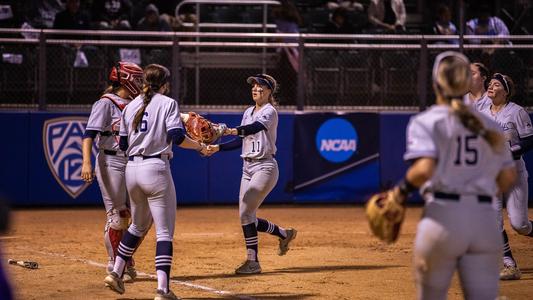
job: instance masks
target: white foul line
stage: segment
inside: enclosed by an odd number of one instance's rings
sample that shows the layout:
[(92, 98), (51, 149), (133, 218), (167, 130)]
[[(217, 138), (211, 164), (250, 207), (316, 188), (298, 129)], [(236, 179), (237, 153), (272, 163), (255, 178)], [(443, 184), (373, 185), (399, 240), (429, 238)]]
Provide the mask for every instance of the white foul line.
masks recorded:
[[(222, 295), (230, 296), (234, 297), (238, 299), (249, 300), (255, 300), (257, 299), (249, 296), (242, 295), (238, 295), (234, 293), (229, 291), (219, 290), (206, 286), (200, 285), (185, 281), (170, 279), (170, 282), (173, 283), (186, 286), (192, 288), (210, 292), (215, 294)], [(74, 261), (81, 262), (90, 265), (106, 269), (107, 265), (91, 260), (86, 259), (69, 257), (64, 254), (48, 252), (43, 251), (39, 251), (32, 249), (25, 249), (25, 250), (34, 252), (46, 255), (51, 256), (59, 257)], [(145, 276), (156, 279), (158, 277), (155, 275), (142, 272), (138, 272), (138, 275)]]

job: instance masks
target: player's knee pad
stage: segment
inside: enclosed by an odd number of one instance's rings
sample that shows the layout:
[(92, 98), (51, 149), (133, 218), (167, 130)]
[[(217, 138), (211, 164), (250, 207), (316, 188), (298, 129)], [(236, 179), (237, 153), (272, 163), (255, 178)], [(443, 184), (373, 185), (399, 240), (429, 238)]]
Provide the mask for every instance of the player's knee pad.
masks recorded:
[(123, 210), (119, 211), (115, 209), (111, 209), (107, 214), (107, 220), (106, 229), (111, 228), (115, 230), (124, 230), (128, 228), (130, 217), (130, 213), (128, 209)]
[(528, 220), (523, 221), (519, 222), (513, 222), (511, 219), (511, 226), (518, 234), (523, 235), (527, 235), (531, 233), (532, 229), (532, 225), (530, 221)]

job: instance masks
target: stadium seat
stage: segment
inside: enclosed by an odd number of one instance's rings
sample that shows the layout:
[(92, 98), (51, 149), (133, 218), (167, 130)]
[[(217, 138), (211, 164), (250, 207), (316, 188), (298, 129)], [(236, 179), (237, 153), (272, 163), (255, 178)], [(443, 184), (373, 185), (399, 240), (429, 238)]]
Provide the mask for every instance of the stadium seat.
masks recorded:
[(414, 105), (417, 101), (416, 89), (417, 87), (417, 63), (415, 60), (415, 55), (407, 51), (384, 51), (381, 56), (381, 81), (383, 85), (381, 89), (383, 96), (383, 105)]
[(306, 54), (307, 62), (307, 74), (309, 89), (307, 98), (310, 105), (337, 105), (339, 98), (341, 82), (341, 70), (338, 61), (338, 54), (336, 51), (314, 50), (308, 50)]
[(365, 51), (341, 51), (339, 57), (340, 65), (342, 69), (342, 84), (341, 91), (342, 93), (340, 101), (340, 105), (361, 105), (369, 103), (371, 99), (371, 87), (373, 80), (374, 72), (370, 67), (369, 53)]
[(36, 85), (35, 85), (37, 73), (35, 54), (27, 46), (9, 45), (0, 46), (0, 54), (3, 58), (0, 62), (1, 70), (0, 75), (1, 73), (0, 89), (3, 93), (0, 93), (0, 99), (8, 101), (17, 101), (29, 103), (35, 99), (36, 89)]
[(166, 49), (163, 48), (159, 49), (143, 49), (141, 57), (142, 59), (142, 65), (145, 66), (149, 64), (159, 64), (169, 68), (171, 67), (172, 63), (171, 53), (169, 49)]
[(48, 103), (63, 104), (69, 103), (72, 98), (73, 87), (72, 86), (72, 75), (75, 52), (70, 46), (64, 45), (58, 46), (48, 46), (46, 52), (47, 65), (46, 70), (46, 89), (47, 93), (46, 96)]
[(107, 79), (105, 69), (105, 56), (101, 50), (92, 46), (84, 46), (82, 49), (86, 56), (88, 61), (88, 66), (81, 68), (73, 68), (73, 93), (78, 96), (83, 95), (83, 99), (92, 99), (96, 100), (97, 98), (102, 92), (106, 85)]
[(308, 32), (313, 33), (323, 33), (329, 20), (330, 13), (325, 7), (319, 7), (307, 10), (307, 12), (303, 13), (302, 16), (303, 19)]

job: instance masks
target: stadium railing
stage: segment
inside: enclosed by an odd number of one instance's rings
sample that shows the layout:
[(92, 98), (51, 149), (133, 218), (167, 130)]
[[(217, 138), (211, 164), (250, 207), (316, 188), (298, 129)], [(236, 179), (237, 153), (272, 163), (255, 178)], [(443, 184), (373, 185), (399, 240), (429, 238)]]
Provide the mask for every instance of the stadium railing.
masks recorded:
[(0, 29), (0, 52), (2, 56), (0, 76), (0, 108), (52, 110), (86, 109), (96, 100), (107, 84), (107, 74), (117, 60), (129, 60), (144, 66), (151, 63), (163, 64), (172, 71), (172, 96), (186, 106), (200, 106), (205, 109), (238, 108), (250, 103), (250, 90), (244, 79), (256, 73), (269, 73), (279, 80), (281, 88), (278, 97), (282, 110), (379, 110), (400, 109), (417, 110), (432, 104), (431, 69), (434, 57), (441, 51), (450, 50), (462, 51), (474, 61), (482, 61), (494, 72), (500, 72), (510, 75), (517, 85), (517, 94), (514, 101), (525, 106), (531, 106), (533, 95), (533, 36), (510, 36), (504, 37), (464, 36), (465, 43), (461, 45), (459, 36), (405, 35), (348, 35), (214, 32), (157, 32)]

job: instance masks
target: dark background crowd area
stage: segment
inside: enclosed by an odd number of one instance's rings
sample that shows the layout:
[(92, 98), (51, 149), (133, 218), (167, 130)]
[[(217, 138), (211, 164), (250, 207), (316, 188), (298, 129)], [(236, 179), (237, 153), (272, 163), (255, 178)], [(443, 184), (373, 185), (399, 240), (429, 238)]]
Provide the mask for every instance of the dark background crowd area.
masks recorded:
[[(459, 28), (459, 1), (387, 0), (336, 1), (332, 0), (282, 1), (282, 6), (269, 6), (269, 22), (274, 22), (281, 28), (287, 27), (289, 32), (326, 33), (421, 33), (426, 34), (451, 32), (439, 32), (437, 24), (441, 15), (446, 14), (454, 28)], [(178, 0), (37, 0), (30, 1), (9, 0), (0, 0), (0, 28), (20, 28), (24, 22), (35, 28), (136, 30), (175, 31), (186, 30), (182, 22), (194, 22), (197, 17), (194, 6), (186, 6), (181, 9), (179, 15), (175, 16), (175, 8), (182, 1)], [(491, 1), (465, 1), (465, 22), (478, 17), (481, 6), (489, 6), (490, 15), (499, 17), (507, 26), (511, 35), (531, 34), (533, 30), (531, 19), (533, 12), (531, 0)], [(200, 17), (201, 22), (228, 23), (261, 23), (262, 7), (250, 5), (234, 5), (230, 6), (212, 5), (202, 5)], [(385, 2), (385, 7), (400, 3), (405, 7), (404, 20), (397, 20), (400, 16), (386, 7), (382, 21), (374, 21), (369, 10), (374, 11), (371, 3)], [(381, 22), (392, 22), (395, 28), (380, 25)], [(11, 14), (6, 13), (6, 6), (10, 6)], [(297, 28), (292, 28), (287, 23), (296, 24)]]
[[(418, 85), (418, 78), (423, 59), (428, 62), (447, 47), (430, 50), (426, 58), (420, 50), (394, 49), (346, 49), (333, 45), (322, 49), (304, 48), (301, 52), (293, 48), (267, 48), (263, 56), (257, 55), (261, 49), (240, 47), (234, 48), (215, 46), (194, 48), (180, 45), (179, 95), (188, 104), (237, 104), (248, 96), (249, 90), (239, 90), (226, 83), (233, 80), (237, 81), (266, 67), (281, 82), (280, 105), (295, 105), (298, 86), (305, 86), (306, 105), (371, 105), (410, 106), (417, 105), (421, 89)], [(458, 35), (462, 27), (465, 35), (509, 36), (533, 34), (533, 0), (463, 0), (464, 24), (460, 24), (461, 1), (393, 0), (280, 0), (281, 5), (269, 5), (267, 14), (268, 32), (335, 34), (393, 34)], [(262, 32), (264, 27), (256, 25), (263, 22), (263, 7), (259, 5), (237, 5), (201, 4), (199, 13), (194, 5), (182, 5), (176, 14), (176, 8), (184, 0), (0, 0), (0, 28), (19, 28), (142, 31), (196, 31), (195, 23), (244, 23), (251, 26), (199, 26), (199, 31)], [(39, 55), (33, 44), (0, 43), (0, 102), (35, 103), (46, 98), (48, 104), (90, 103), (101, 93), (105, 75), (118, 59), (131, 61), (143, 66), (154, 62), (170, 67), (173, 61), (172, 49), (167, 47), (109, 45), (101, 46), (78, 42), (59, 45), (47, 44), (45, 55)], [(530, 107), (533, 93), (533, 50), (518, 47), (498, 49), (474, 47), (463, 51), (473, 61), (482, 62), (493, 72), (500, 72), (510, 75), (518, 87), (514, 102)], [(360, 37), (332, 37), (315, 40), (322, 43), (401, 44), (420, 43), (420, 40), (391, 39), (381, 40), (364, 39)], [(532, 39), (485, 39), (479, 40), (465, 39), (466, 44), (506, 44), (531, 46)], [(199, 67), (193, 51), (217, 53), (222, 55), (203, 56), (203, 65)], [(458, 39), (441, 37), (428, 43), (459, 44)], [(85, 39), (93, 35), (68, 34), (58, 35), (66, 38)], [(134, 37), (143, 40), (165, 39), (156, 36), (144, 37)], [(39, 65), (46, 65), (45, 72), (39, 72)], [(285, 38), (285, 42), (295, 42), (299, 39)], [(432, 93), (432, 86), (427, 84), (427, 94)], [(25, 38), (38, 35), (23, 34)], [(219, 41), (211, 36), (208, 41)], [(304, 41), (316, 41), (308, 37)], [(221, 89), (226, 97), (220, 97)]]

